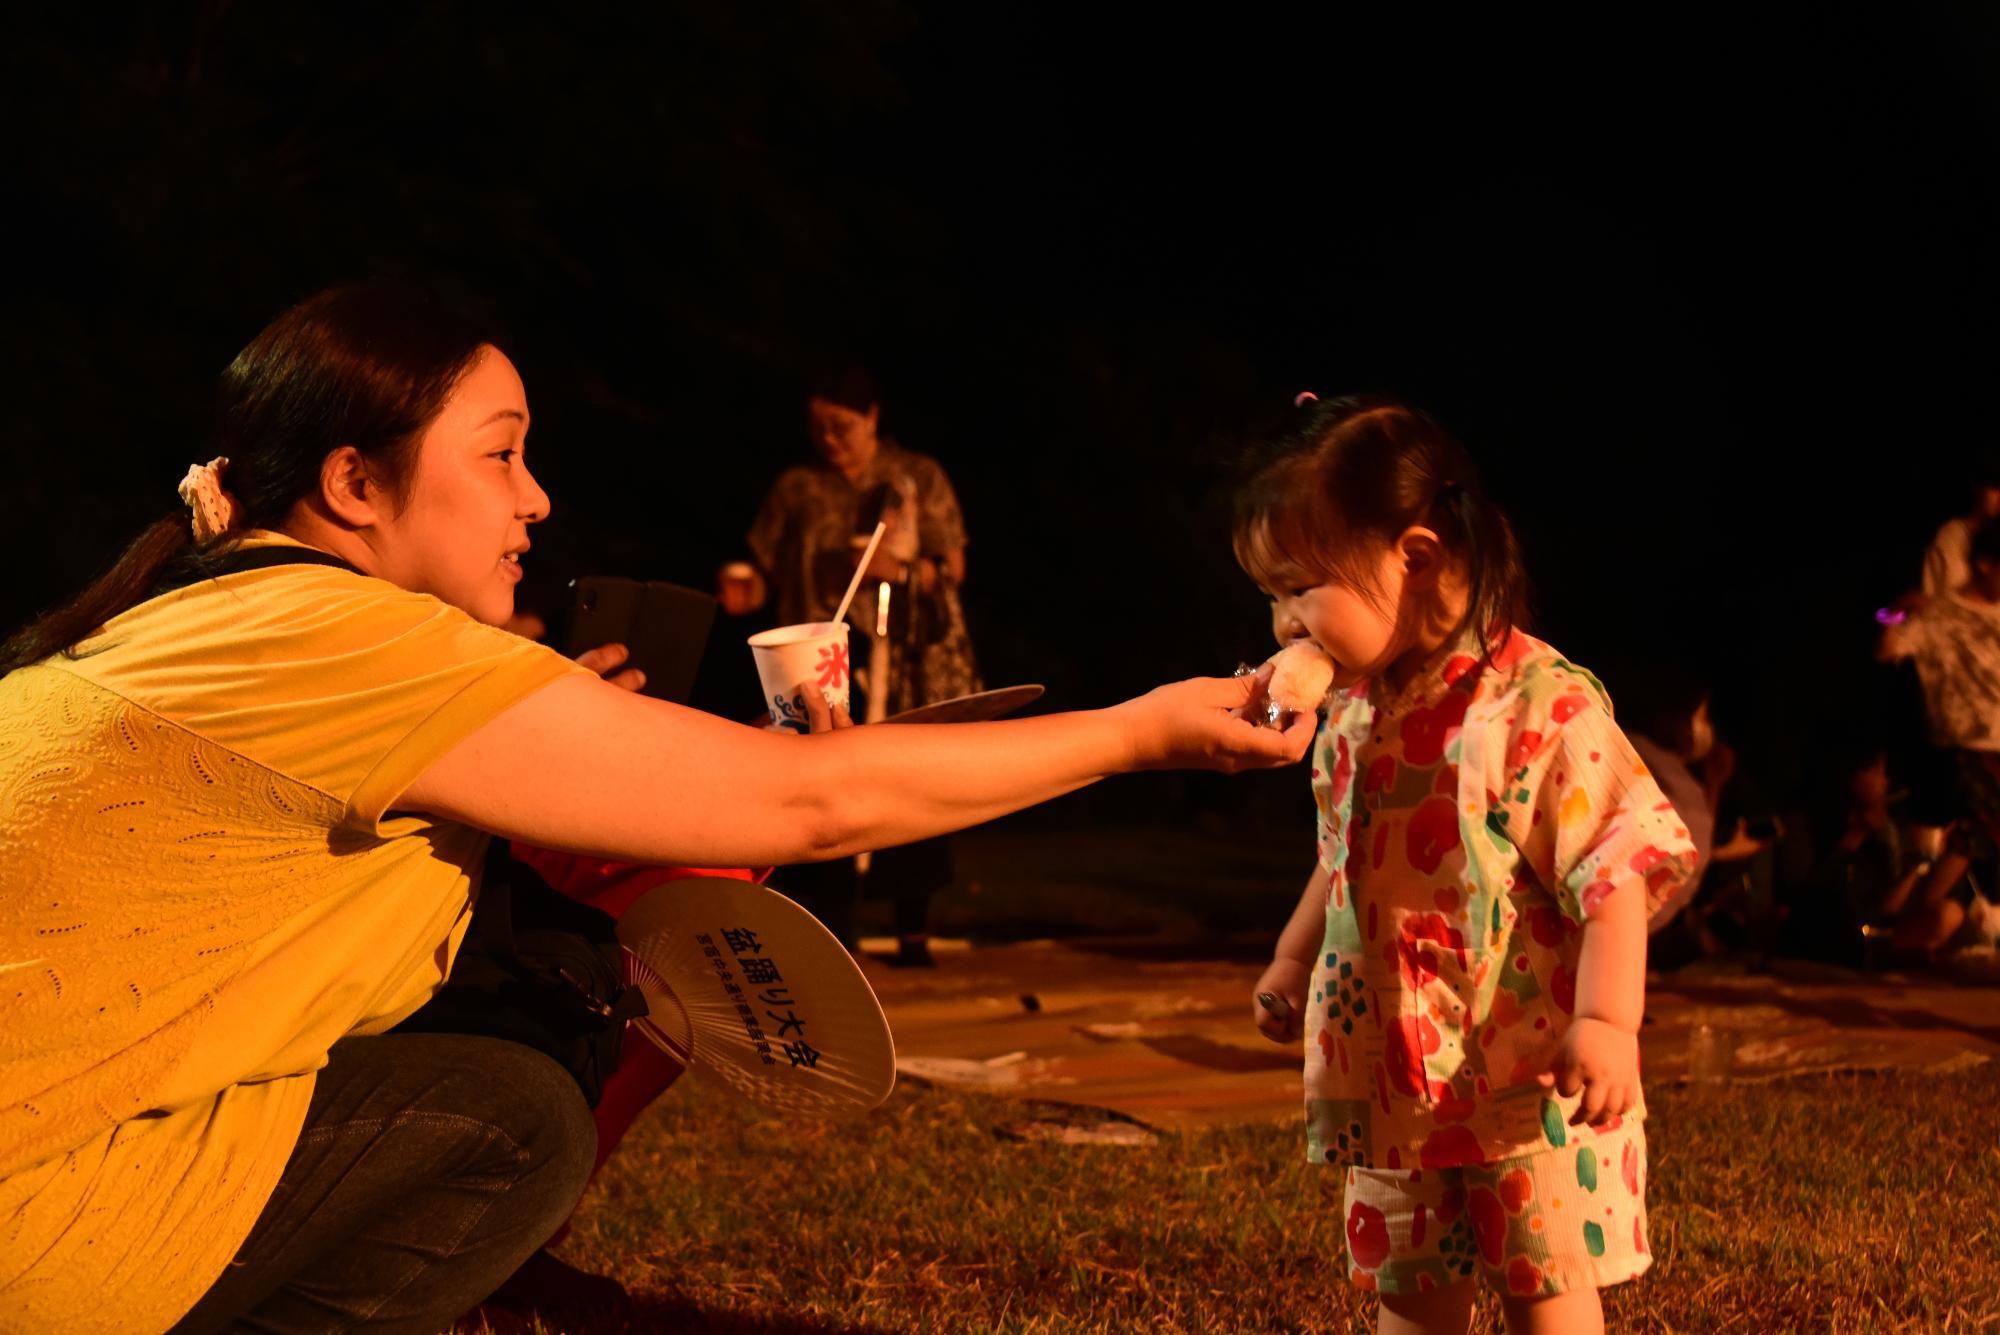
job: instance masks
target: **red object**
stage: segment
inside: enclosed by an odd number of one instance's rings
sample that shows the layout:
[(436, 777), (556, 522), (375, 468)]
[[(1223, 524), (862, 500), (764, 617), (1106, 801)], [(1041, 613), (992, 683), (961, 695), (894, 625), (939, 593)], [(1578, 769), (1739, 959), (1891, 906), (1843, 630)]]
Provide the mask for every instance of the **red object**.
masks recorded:
[[(510, 855), (536, 872), (558, 892), (619, 918), (645, 892), (673, 880), (703, 877), (719, 877), (761, 883), (772, 869), (723, 869), (631, 864), (548, 850), (514, 842)], [(622, 1047), (619, 1067), (607, 1081), (593, 1115), (597, 1130), (597, 1150), (592, 1175), (602, 1166), (639, 1114), (676, 1081), (685, 1069), (650, 1040), (629, 1032)], [(567, 1221), (544, 1246), (554, 1246), (568, 1233)]]

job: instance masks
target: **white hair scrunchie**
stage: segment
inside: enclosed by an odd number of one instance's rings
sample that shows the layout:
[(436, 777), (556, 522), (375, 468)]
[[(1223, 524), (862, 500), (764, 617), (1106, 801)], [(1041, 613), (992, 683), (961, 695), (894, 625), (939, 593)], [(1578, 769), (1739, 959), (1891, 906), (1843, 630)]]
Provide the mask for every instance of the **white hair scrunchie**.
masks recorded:
[(192, 465), (178, 487), (179, 496), (191, 509), (193, 534), (198, 545), (211, 542), (237, 526), (242, 514), (241, 504), (222, 487), (221, 474), (230, 461), (225, 457), (218, 457), (206, 465)]

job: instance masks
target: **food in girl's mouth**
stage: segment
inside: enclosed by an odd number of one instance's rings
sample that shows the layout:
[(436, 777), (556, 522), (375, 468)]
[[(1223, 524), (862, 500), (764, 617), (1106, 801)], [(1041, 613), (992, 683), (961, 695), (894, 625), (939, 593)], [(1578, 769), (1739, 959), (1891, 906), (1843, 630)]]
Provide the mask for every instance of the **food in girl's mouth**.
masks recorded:
[(1287, 645), (1269, 660), (1274, 666), (1267, 690), (1271, 721), (1284, 722), (1279, 710), (1285, 714), (1317, 712), (1334, 680), (1335, 664), (1323, 651), (1309, 641), (1299, 640)]

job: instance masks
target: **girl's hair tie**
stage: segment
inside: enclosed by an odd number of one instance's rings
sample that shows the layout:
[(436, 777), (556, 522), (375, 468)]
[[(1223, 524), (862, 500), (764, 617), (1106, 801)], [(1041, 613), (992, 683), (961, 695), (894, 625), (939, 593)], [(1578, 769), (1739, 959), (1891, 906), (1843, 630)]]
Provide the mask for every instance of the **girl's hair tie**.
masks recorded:
[(1303, 407), (1310, 402), (1318, 402), (1318, 397), (1314, 392), (1304, 391), (1296, 395), (1293, 402), (1295, 408)]

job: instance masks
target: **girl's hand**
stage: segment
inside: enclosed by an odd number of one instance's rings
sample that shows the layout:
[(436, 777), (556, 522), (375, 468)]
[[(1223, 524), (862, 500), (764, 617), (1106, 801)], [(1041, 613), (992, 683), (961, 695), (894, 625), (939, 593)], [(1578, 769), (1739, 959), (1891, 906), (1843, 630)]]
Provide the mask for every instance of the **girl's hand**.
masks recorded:
[(1273, 960), (1254, 985), (1252, 996), (1252, 1018), (1257, 1030), (1270, 1040), (1281, 1044), (1299, 1039), (1303, 1028), (1302, 1018), (1304, 999), (1309, 983), (1310, 969), (1306, 964), (1293, 959), (1281, 957)]
[(1200, 768), (1232, 773), (1255, 768), (1272, 768), (1296, 762), (1307, 752), (1319, 722), (1311, 712), (1296, 716), (1283, 732), (1250, 723), (1238, 714), (1250, 704), (1258, 677), (1196, 678), (1160, 687), (1115, 709), (1127, 720), (1136, 768)]
[(909, 564), (887, 550), (888, 544), (886, 534), (885, 539), (869, 562), (865, 577), (865, 581), (899, 583), (903, 578)]
[(1603, 1020), (1577, 1016), (1566, 1031), (1550, 1069), (1537, 1077), (1538, 1083), (1567, 1098), (1582, 1092), (1582, 1099), (1569, 1121), (1570, 1126), (1587, 1123), (1596, 1128), (1636, 1106), (1640, 1090), (1637, 1035)]
[(630, 658), (630, 652), (626, 645), (613, 643), (587, 650), (578, 655), (575, 661), (604, 678), (611, 684), (635, 693), (643, 689), (646, 679), (643, 671), (633, 668), (617, 671)]

